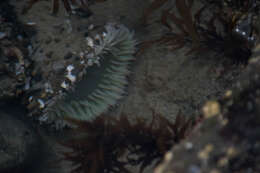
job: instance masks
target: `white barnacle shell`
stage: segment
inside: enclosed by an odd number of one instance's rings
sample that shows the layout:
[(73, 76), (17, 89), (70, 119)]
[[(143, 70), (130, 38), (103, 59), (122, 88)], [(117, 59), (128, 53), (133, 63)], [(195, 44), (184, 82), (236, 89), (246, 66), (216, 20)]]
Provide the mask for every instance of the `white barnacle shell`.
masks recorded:
[(66, 76), (67, 80), (68, 78), (73, 84), (76, 80), (76, 76), (75, 76), (70, 73), (69, 72)]
[(37, 99), (37, 100), (39, 104), (39, 106), (42, 110), (45, 106), (45, 104), (43, 100), (41, 99)]
[(94, 42), (92, 38), (90, 37), (86, 37), (87, 45), (91, 47), (92, 49), (94, 46)]
[(66, 68), (69, 73), (74, 69), (74, 66), (72, 65), (68, 65), (67, 68)]
[(30, 96), (28, 99), (29, 102), (32, 102), (33, 98), (33, 96)]
[(67, 89), (68, 87), (68, 85), (64, 80), (61, 85), (62, 88)]

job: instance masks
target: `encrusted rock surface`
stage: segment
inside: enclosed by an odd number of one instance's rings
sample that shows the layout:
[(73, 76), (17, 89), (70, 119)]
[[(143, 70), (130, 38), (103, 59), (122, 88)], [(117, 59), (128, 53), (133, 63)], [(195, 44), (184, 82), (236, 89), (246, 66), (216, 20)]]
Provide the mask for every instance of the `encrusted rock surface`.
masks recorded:
[(256, 173), (260, 172), (260, 89), (260, 82), (259, 78), (260, 74), (260, 57), (251, 60), (247, 68), (244, 72), (234, 88), (228, 91), (223, 98), (216, 101), (210, 101), (202, 108), (205, 119), (196, 127), (192, 134), (181, 143), (166, 154), (164, 162), (156, 168), (155, 173), (229, 173), (233, 172), (240, 173), (245, 172)]
[[(27, 163), (30, 159), (33, 154), (40, 148), (38, 144), (38, 138), (31, 128), (24, 124), (23, 121), (17, 119), (13, 117), (12, 113), (10, 111), (8, 112), (3, 111), (3, 107), (1, 105), (0, 118), (0, 173), (9, 171), (12, 172), (19, 168), (24, 167), (25, 167)], [(21, 111), (20, 113), (17, 114), (21, 114)]]
[[(26, 82), (26, 77), (28, 73), (28, 68), (31, 64), (31, 61), (28, 56), (29, 52), (26, 47), (29, 46), (29, 39), (34, 33), (31, 29), (27, 28), (25, 32), (25, 26), (18, 21), (17, 20), (16, 14), (13, 9), (13, 6), (10, 5), (7, 0), (0, 1), (0, 84), (1, 82), (0, 89), (0, 99), (7, 98), (12, 98), (20, 95), (25, 88), (24, 86)], [(30, 31), (30, 34), (26, 33)]]

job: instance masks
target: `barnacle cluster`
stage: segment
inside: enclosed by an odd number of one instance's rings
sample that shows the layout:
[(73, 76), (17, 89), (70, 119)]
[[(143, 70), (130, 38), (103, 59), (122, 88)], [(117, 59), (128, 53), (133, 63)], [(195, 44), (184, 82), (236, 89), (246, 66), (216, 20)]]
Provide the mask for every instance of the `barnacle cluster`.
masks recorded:
[(41, 91), (36, 94), (29, 93), (27, 99), (27, 107), (30, 111), (30, 115), (39, 115), (38, 119), (45, 122), (58, 122), (57, 125), (60, 125), (58, 119), (59, 119), (65, 116), (82, 120), (89, 120), (94, 118), (100, 114), (106, 111), (109, 107), (113, 105), (122, 97), (125, 92), (125, 87), (128, 82), (127, 77), (130, 73), (129, 66), (134, 58), (135, 47), (136, 43), (133, 37), (133, 33), (128, 30), (124, 25), (107, 24), (103, 33), (97, 35), (93, 38), (89, 36), (86, 39), (86, 45), (85, 50), (78, 52), (73, 52), (72, 56), (76, 57), (67, 61), (67, 65), (63, 71), (63, 75), (58, 77), (55, 75), (43, 84), (40, 89)]

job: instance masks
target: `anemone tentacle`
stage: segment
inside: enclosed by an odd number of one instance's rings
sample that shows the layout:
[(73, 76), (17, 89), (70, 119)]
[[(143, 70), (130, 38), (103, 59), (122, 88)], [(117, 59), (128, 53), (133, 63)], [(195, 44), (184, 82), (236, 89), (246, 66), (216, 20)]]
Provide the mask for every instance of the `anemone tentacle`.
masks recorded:
[(105, 29), (106, 29), (105, 35), (99, 44), (100, 48), (96, 49), (100, 58), (101, 56), (100, 66), (94, 66), (86, 69), (86, 73), (82, 80), (77, 84), (73, 92), (68, 93), (65, 98), (58, 101), (47, 111), (48, 116), (53, 116), (50, 114), (54, 114), (59, 117), (67, 117), (82, 120), (91, 120), (108, 110), (108, 108), (116, 104), (118, 100), (122, 98), (126, 91), (126, 86), (128, 82), (127, 76), (131, 73), (130, 66), (132, 62), (135, 58), (134, 57), (136, 42), (133, 37), (133, 33), (128, 30), (125, 26), (121, 25), (115, 27), (111, 25), (106, 25)]

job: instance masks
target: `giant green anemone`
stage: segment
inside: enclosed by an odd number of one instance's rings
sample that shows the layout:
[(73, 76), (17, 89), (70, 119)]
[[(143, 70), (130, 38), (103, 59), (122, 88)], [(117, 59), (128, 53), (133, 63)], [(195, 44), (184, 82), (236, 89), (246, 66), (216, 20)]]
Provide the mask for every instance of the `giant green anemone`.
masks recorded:
[(125, 94), (128, 81), (127, 77), (130, 73), (130, 66), (134, 59), (135, 48), (136, 42), (133, 38), (133, 33), (129, 31), (124, 25), (114, 26), (108, 25), (104, 28), (106, 29), (101, 40), (99, 48), (99, 65), (95, 65), (87, 68), (85, 72), (86, 72), (82, 80), (78, 82), (72, 92), (68, 92), (64, 98), (57, 101), (48, 109), (47, 113), (48, 117), (53, 116), (74, 118), (80, 120), (90, 120), (94, 118), (108, 110), (108, 108), (116, 104), (119, 99)]

